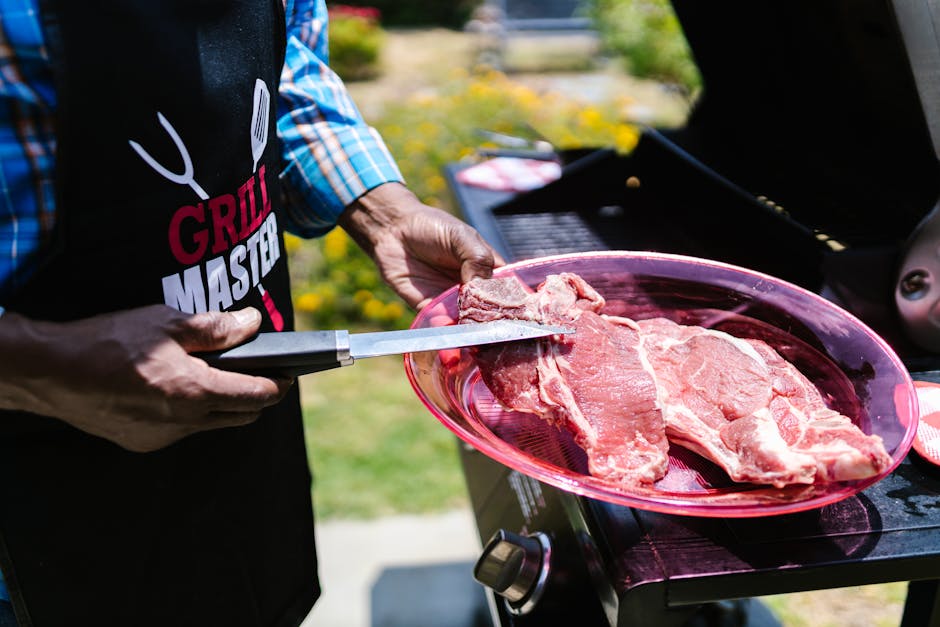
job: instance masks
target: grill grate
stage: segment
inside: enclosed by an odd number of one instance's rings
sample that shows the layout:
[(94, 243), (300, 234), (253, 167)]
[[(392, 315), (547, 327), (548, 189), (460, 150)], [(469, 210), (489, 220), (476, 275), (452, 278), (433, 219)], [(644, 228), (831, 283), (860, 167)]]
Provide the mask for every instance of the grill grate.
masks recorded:
[(518, 260), (553, 255), (598, 250), (614, 250), (639, 248), (642, 244), (634, 238), (631, 232), (623, 228), (624, 211), (621, 206), (606, 205), (598, 208), (575, 211), (526, 211), (519, 213), (493, 212), (493, 219), (508, 249), (511, 259)]
[(575, 212), (546, 212), (502, 215), (497, 215), (496, 220), (514, 259), (524, 259), (589, 250), (602, 250), (607, 248), (603, 241), (583, 219)]

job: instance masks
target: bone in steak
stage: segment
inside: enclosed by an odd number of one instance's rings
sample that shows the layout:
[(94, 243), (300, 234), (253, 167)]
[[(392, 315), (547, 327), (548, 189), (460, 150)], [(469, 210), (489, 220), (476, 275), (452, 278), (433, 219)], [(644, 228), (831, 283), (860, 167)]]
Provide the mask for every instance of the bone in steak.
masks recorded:
[(719, 331), (675, 323), (664, 318), (635, 321), (628, 318), (602, 315), (605, 299), (581, 278), (571, 272), (548, 276), (534, 292), (515, 277), (473, 280), (461, 287), (458, 300), (461, 324), (509, 318), (575, 327), (576, 333), (550, 339), (475, 348), (474, 356), (484, 381), (499, 402), (508, 409), (532, 413), (561, 428), (568, 429), (587, 454), (590, 474), (623, 484), (653, 484), (667, 472), (669, 442), (688, 448), (721, 466), (734, 481), (780, 486), (862, 478), (879, 473), (892, 462), (879, 437), (866, 435), (847, 418), (828, 408), (818, 390), (794, 367), (763, 341), (739, 339)]
[(644, 366), (639, 351), (639, 336), (636, 327), (610, 323), (597, 313), (604, 304), (604, 299), (575, 274), (549, 276), (535, 294), (515, 278), (505, 279), (475, 280), (463, 286), (459, 296), (461, 322), (480, 322), (500, 318), (514, 318), (575, 327), (577, 342), (566, 336), (551, 341), (519, 342), (478, 348), (474, 353), (484, 381), (497, 399), (507, 408), (535, 414), (555, 425), (570, 430), (576, 441), (587, 453), (590, 474), (616, 482), (651, 484), (664, 476), (668, 465), (668, 448), (662, 415), (656, 404), (655, 382)]

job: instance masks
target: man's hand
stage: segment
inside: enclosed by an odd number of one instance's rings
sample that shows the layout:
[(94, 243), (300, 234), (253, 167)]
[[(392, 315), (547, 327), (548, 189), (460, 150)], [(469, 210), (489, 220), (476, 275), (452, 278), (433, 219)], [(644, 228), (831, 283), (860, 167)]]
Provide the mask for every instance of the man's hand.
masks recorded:
[(141, 452), (157, 450), (198, 431), (248, 424), (258, 417), (262, 409), (281, 400), (292, 383), (213, 369), (190, 352), (218, 350), (238, 344), (256, 333), (261, 319), (259, 312), (251, 308), (236, 312), (187, 315), (161, 305), (102, 315), (69, 323), (38, 322), (10, 312), (0, 317), (0, 409), (23, 410), (60, 419), (82, 430), (107, 439), (127, 449)]
[(373, 189), (348, 207), (340, 217), (339, 223), (375, 262), (384, 280), (411, 306), (419, 310), (433, 298), (453, 285), (477, 277), (490, 278), (494, 266), (502, 265), (503, 261), (473, 228), (445, 211), (425, 205), (402, 184), (389, 183)]

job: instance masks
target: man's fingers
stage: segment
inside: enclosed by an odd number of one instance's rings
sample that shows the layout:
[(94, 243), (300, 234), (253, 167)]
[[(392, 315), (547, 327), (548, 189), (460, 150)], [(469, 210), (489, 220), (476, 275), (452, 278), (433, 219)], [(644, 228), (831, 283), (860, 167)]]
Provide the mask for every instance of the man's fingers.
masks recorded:
[(477, 256), (466, 258), (461, 265), (461, 283), (467, 283), (476, 278), (489, 279), (492, 275), (494, 267), (502, 264), (496, 258), (499, 256), (494, 253), (493, 255)]
[(451, 278), (455, 281), (467, 282), (475, 278), (490, 278), (493, 268), (505, 264), (498, 253), (473, 229), (454, 218), (446, 225), (430, 225), (432, 230), (426, 239), (433, 244), (425, 246), (412, 244), (407, 252), (425, 263), (437, 273), (441, 279)]
[(252, 337), (258, 330), (261, 320), (261, 314), (257, 309), (250, 307), (232, 312), (209, 312), (193, 315), (182, 321), (171, 331), (171, 335), (188, 352), (220, 350), (236, 345)]
[(460, 261), (460, 279), (463, 284), (475, 278), (490, 278), (494, 268), (506, 264), (501, 257), (475, 230), (461, 222), (450, 234), (450, 239), (454, 258)]
[(207, 392), (211, 396), (208, 400), (208, 407), (213, 412), (226, 412), (259, 411), (281, 401), (293, 385), (293, 379), (274, 379), (215, 369), (207, 368), (205, 385)]

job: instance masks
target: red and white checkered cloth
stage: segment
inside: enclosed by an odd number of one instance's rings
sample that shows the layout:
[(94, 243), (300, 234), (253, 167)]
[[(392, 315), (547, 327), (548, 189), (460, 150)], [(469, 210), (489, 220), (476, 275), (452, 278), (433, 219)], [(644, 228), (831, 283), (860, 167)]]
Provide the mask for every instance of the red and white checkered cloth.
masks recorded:
[(520, 192), (535, 189), (561, 177), (561, 166), (557, 162), (534, 159), (507, 157), (496, 157), (465, 169), (457, 173), (456, 177), (459, 183), (494, 190)]
[(934, 383), (919, 381), (914, 381), (915, 387), (917, 392), (920, 411), (920, 418), (914, 442), (913, 447), (921, 456), (935, 464), (940, 465), (940, 385)]

